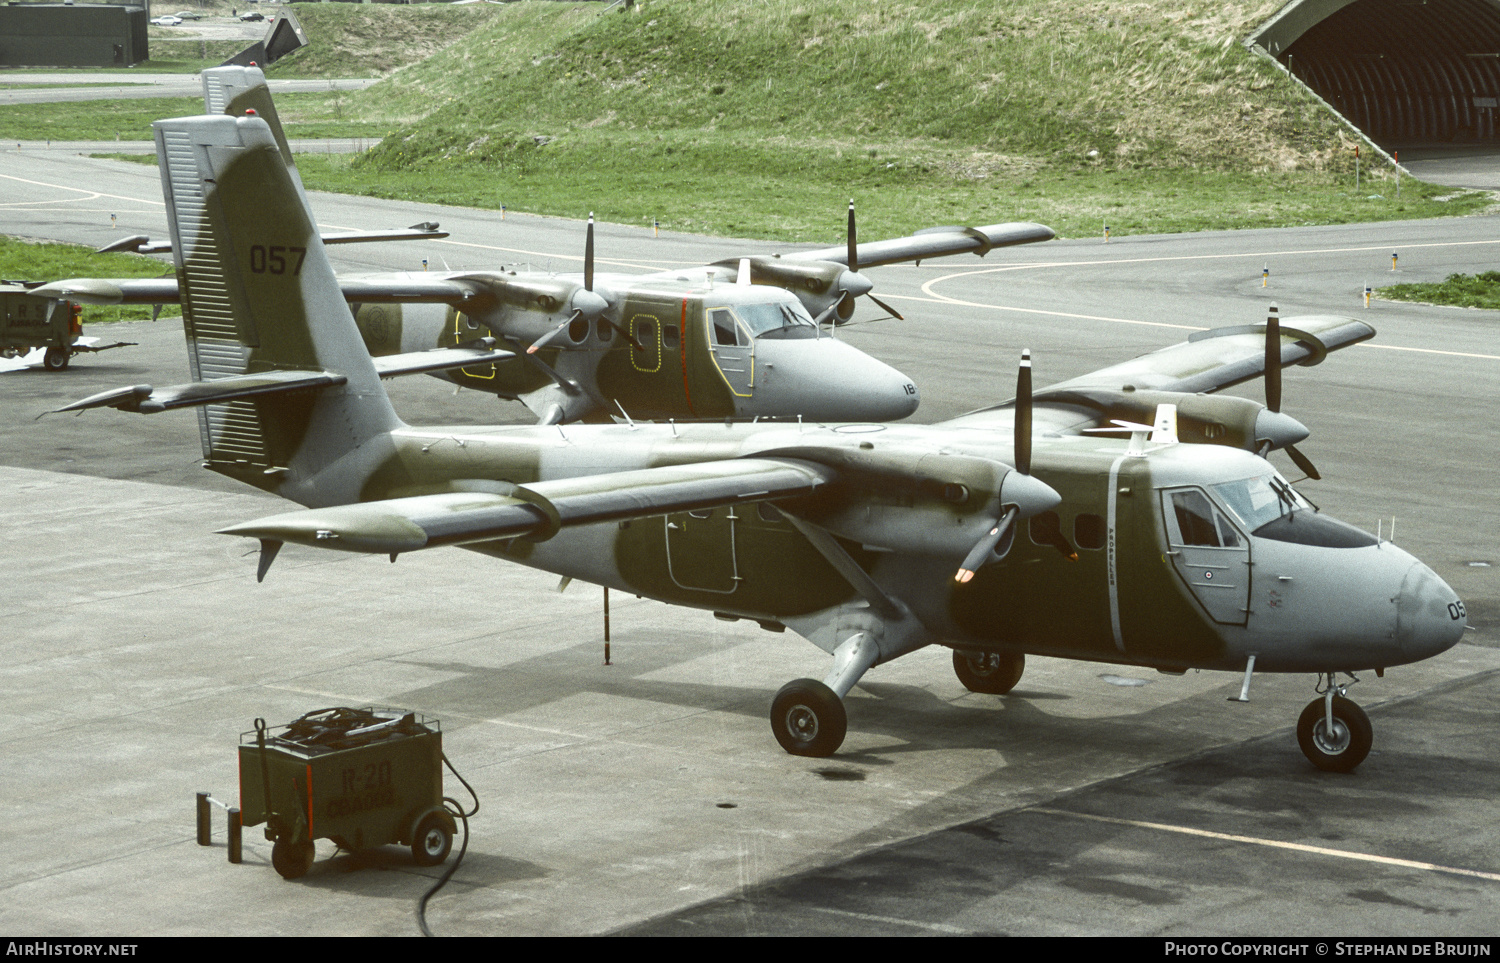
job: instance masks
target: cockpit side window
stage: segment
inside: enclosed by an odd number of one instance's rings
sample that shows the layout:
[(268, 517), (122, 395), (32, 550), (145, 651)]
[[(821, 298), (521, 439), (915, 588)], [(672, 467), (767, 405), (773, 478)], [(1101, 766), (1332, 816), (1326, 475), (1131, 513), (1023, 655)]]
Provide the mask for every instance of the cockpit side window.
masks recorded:
[(736, 325), (733, 313), (728, 308), (720, 308), (710, 310), (711, 323), (713, 327), (715, 344), (725, 346), (735, 346), (739, 344)]
[(1214, 510), (1207, 498), (1200, 490), (1185, 490), (1171, 493), (1171, 501), (1183, 545), (1222, 547)]

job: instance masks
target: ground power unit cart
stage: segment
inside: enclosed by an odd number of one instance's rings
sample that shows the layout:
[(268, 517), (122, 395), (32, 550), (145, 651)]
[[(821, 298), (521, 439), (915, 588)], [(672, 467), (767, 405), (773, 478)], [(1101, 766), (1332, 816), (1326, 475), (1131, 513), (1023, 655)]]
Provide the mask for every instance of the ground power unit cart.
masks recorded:
[(349, 852), (390, 844), (409, 845), (418, 865), (431, 866), (444, 862), (450, 853), (457, 823), (443, 804), (441, 730), (438, 722), (404, 710), (332, 708), (309, 713), (287, 725), (270, 729), (258, 718), (254, 730), (242, 734), (239, 755), (241, 813), (244, 827), (266, 823), (265, 837), (273, 843), (272, 866), (288, 880), (304, 876), (314, 863), (314, 839), (327, 838)]

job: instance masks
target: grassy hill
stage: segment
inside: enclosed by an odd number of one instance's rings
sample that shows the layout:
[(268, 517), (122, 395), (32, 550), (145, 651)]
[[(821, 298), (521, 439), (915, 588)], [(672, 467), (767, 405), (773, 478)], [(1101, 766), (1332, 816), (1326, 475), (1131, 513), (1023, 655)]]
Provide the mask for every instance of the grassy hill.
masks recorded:
[(839, 237), (844, 203), (853, 196), (871, 229), (886, 233), (939, 223), (1034, 219), (1070, 235), (1147, 232), (1389, 219), (1471, 211), (1488, 203), (1485, 196), (1407, 183), (1398, 202), (1389, 180), (1353, 193), (1353, 137), (1271, 63), (1246, 51), (1240, 41), (1279, 6), (1279, 0), (1105, 0), (1087, 5), (1061, 0), (644, 0), (631, 12), (594, 3), (521, 2), (496, 8), (494, 19), (423, 61), (398, 70), (359, 98), (355, 112), (392, 122), (382, 147), (356, 160), (318, 159), (310, 179), (329, 189), (580, 216), (593, 209), (605, 220), (823, 242)]

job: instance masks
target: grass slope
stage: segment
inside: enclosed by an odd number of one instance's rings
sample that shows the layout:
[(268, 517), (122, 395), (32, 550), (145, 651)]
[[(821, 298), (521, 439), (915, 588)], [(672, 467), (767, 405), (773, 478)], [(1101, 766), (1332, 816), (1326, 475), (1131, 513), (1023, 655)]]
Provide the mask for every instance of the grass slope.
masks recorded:
[(1500, 309), (1500, 272), (1491, 271), (1473, 275), (1451, 274), (1442, 283), (1405, 283), (1382, 288), (1376, 293), (1382, 298), (1390, 300), (1487, 309)]
[[(150, 257), (120, 253), (100, 254), (85, 246), (33, 241), (0, 235), (0, 278), (16, 281), (54, 280), (87, 277), (120, 278), (143, 277), (161, 277), (173, 273), (170, 265)], [(85, 324), (149, 318), (152, 314), (149, 306), (85, 306), (82, 320)]]
[(1484, 196), (1407, 183), (1398, 203), (1389, 185), (1352, 192), (1352, 137), (1273, 65), (1243, 49), (1239, 40), (1279, 6), (1274, 0), (1106, 0), (1086, 6), (1062, 0), (642, 0), (632, 12), (601, 12), (601, 4), (514, 3), (455, 45), (400, 71), (359, 97), (357, 115), (396, 122), (382, 146), (357, 160), (321, 159), (303, 171), (321, 189), (580, 216), (591, 208), (608, 220), (800, 240), (837, 240), (844, 200), (855, 197), (872, 228), (885, 234), (944, 222), (1036, 219), (1071, 235), (1127, 233), (1378, 220), (1473, 211), (1488, 202)]

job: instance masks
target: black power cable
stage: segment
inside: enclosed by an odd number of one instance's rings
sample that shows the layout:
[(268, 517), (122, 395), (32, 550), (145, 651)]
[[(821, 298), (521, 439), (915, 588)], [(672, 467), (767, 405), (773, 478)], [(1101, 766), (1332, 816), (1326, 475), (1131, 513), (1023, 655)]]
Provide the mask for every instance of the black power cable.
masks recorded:
[(469, 838), (469, 828), (468, 819), (479, 811), (480, 805), (477, 795), (471, 786), (456, 769), (444, 752), (442, 759), (447, 767), (469, 792), (474, 801), (474, 808), (466, 813), (458, 802), (450, 797), (443, 797), (445, 810), (463, 822), (463, 839), (459, 853), (442, 877), (419, 899), (416, 909), (416, 915), (422, 934), (429, 937), (436, 936), (427, 925), (425, 916), (427, 903), (449, 880), (456, 872), (461, 864), (466, 851)]

